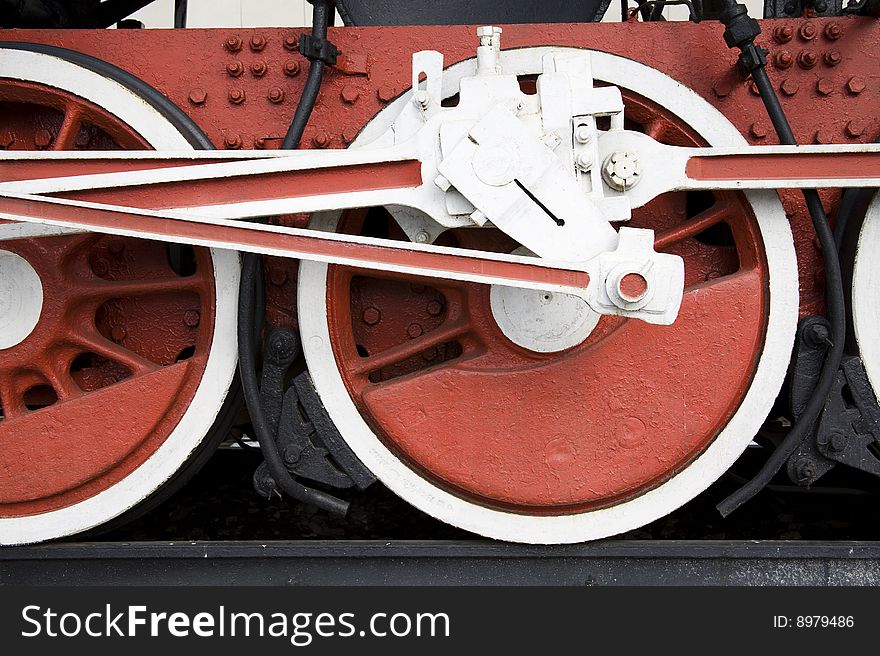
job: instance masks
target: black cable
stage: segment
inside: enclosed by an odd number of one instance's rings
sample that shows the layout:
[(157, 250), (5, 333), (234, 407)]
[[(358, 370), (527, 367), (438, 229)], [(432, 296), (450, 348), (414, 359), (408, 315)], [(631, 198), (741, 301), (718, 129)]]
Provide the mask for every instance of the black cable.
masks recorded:
[[(262, 257), (247, 252), (243, 257), (238, 313), (239, 370), (246, 402), (254, 432), (272, 478), (285, 493), (296, 499), (335, 513), (346, 515), (348, 508), (348, 503), (324, 492), (302, 485), (289, 473), (284, 464), (263, 408), (256, 370), (256, 358), (265, 310), (265, 282), (263, 278)], [(312, 59), (307, 81), (282, 147), (286, 149), (294, 149), (299, 145), (304, 129), (313, 109), (323, 76), (324, 61)], [(328, 23), (332, 15), (332, 3), (327, 0), (315, 0), (314, 7), (312, 36), (321, 42), (325, 41)]]
[[(798, 420), (755, 477), (716, 506), (722, 515), (726, 516), (751, 499), (771, 481), (773, 477), (797, 449), (811, 431), (814, 423), (823, 408), (836, 376), (843, 355), (846, 330), (846, 313), (841, 270), (834, 238), (818, 192), (813, 189), (805, 189), (803, 195), (824, 255), (826, 274), (826, 308), (831, 330), (831, 345), (827, 352), (816, 387)], [(781, 143), (785, 145), (797, 145), (795, 137), (764, 67), (765, 51), (754, 45), (754, 37), (761, 32), (756, 21), (748, 17), (747, 8), (733, 0), (723, 0), (723, 10), (720, 17), (726, 26), (725, 39), (729, 47), (738, 47), (741, 51), (740, 64), (750, 73)]]
[[(839, 206), (834, 228), (834, 239), (839, 253), (842, 246), (847, 226), (851, 220), (863, 205), (870, 201), (870, 199), (877, 190), (875, 189), (853, 188), (847, 188), (843, 194)], [(876, 141), (880, 144), (880, 138)]]

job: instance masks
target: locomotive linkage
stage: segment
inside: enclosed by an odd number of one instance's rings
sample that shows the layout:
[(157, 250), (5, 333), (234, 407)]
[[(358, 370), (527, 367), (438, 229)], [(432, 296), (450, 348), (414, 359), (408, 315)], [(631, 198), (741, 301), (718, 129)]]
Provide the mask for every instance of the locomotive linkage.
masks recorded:
[[(191, 477), (236, 424), (257, 438), (265, 460), (254, 475), (255, 490), (346, 513), (337, 489), (365, 489), (377, 479), (414, 507), (459, 528), (506, 541), (574, 543), (629, 531), (672, 512), (720, 478), (751, 444), (769, 454), (761, 473), (718, 507), (727, 515), (784, 469), (794, 485), (812, 486), (836, 465), (880, 475), (880, 345), (875, 293), (880, 285), (880, 147), (878, 26), (871, 16), (764, 21), (773, 52), (754, 42), (762, 28), (735, 2), (722, 2), (708, 22), (700, 3), (690, 4), (692, 24), (656, 23), (658, 3), (641, 3), (623, 24), (328, 28), (333, 4), (315, 0), (313, 31), (297, 37), (289, 30), (145, 32), (11, 31), (0, 35), (0, 435), (0, 543), (31, 543), (113, 526), (158, 503)], [(358, 16), (358, 2), (339, 3), (342, 17)]]

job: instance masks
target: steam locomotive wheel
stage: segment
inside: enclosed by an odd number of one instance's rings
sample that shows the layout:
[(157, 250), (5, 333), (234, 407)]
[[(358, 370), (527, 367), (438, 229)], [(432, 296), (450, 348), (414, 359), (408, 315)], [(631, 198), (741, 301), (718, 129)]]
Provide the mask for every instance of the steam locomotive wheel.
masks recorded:
[[(411, 504), (448, 523), (494, 538), (531, 543), (567, 543), (599, 538), (641, 526), (674, 510), (714, 482), (744, 450), (767, 414), (783, 381), (794, 333), (798, 303), (796, 267), (791, 232), (775, 193), (704, 195), (669, 194), (634, 212), (631, 225), (655, 229), (658, 249), (683, 256), (686, 264), (686, 291), (678, 320), (667, 328), (607, 316), (596, 321), (560, 306), (557, 315), (583, 333), (572, 347), (570, 331), (558, 331), (559, 348), (526, 348), (530, 336), (508, 334), (517, 323), (498, 316), (491, 290), (476, 285), (434, 282), (307, 262), (300, 267), (299, 320), (307, 364), (325, 406), (351, 448), (386, 485)], [(704, 100), (656, 70), (609, 54), (593, 53), (594, 76), (623, 89), (630, 124), (664, 142), (681, 145), (729, 145), (743, 142), (738, 132)], [(402, 232), (383, 210), (316, 217), (313, 224), (324, 229), (404, 238)], [(446, 232), (439, 242), (511, 252), (517, 246), (498, 231), (472, 229)], [(545, 48), (504, 52), (504, 70), (526, 76), (538, 73)], [(445, 71), (450, 95), (473, 63), (467, 61)], [(549, 316), (541, 307), (556, 300), (540, 293), (532, 298), (534, 325)], [(361, 136), (365, 140), (383, 131), (389, 122), (380, 114)]]
[[(239, 266), (237, 255), (226, 251), (170, 249), (161, 243), (88, 234), (70, 234), (0, 242), (0, 534), (1, 544), (27, 543), (69, 535), (102, 525), (140, 505), (170, 480), (179, 480), (184, 467), (192, 467), (230, 414), (229, 393), (237, 363), (234, 334)], [(134, 89), (124, 73), (100, 73), (65, 56), (9, 48), (0, 50), (0, 135), (9, 149), (192, 149), (191, 136)]]
[(852, 300), (852, 310), (853, 326), (858, 347), (865, 370), (876, 396), (880, 397), (880, 340), (878, 340), (878, 326), (880, 326), (880, 307), (877, 302), (877, 290), (880, 286), (880, 193), (876, 193), (867, 210), (859, 235), (853, 271)]

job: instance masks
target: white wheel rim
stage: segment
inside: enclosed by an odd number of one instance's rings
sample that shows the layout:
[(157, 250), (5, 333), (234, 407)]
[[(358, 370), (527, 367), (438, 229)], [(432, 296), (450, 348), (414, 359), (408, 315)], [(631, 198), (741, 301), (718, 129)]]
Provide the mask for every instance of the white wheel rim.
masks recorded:
[[(347, 443), (361, 460), (386, 486), (417, 508), (445, 522), (496, 539), (532, 543), (570, 543), (602, 538), (642, 526), (671, 512), (707, 488), (727, 470), (750, 443), (770, 409), (785, 376), (796, 327), (798, 304), (797, 268), (792, 235), (777, 195), (772, 192), (749, 192), (746, 196), (754, 211), (764, 241), (769, 277), (769, 315), (763, 349), (751, 384), (738, 410), (712, 443), (682, 471), (650, 491), (614, 506), (565, 516), (520, 515), (475, 504), (450, 493), (418, 474), (395, 456), (372, 431), (357, 410), (336, 367), (329, 333), (326, 294), (328, 265), (303, 261), (299, 275), (299, 321), (307, 365), (322, 401)], [(607, 53), (593, 52), (593, 69), (596, 79), (624, 87), (672, 110), (713, 146), (744, 144), (744, 139), (725, 117), (694, 92), (653, 68)], [(537, 48), (502, 52), (504, 72), (520, 74), (539, 74), (541, 57), (557, 48)], [(474, 59), (454, 65), (444, 73), (444, 94), (452, 94), (457, 87), (457, 80), (474, 71)], [(364, 129), (360, 143), (367, 143), (388, 128), (379, 118)], [(332, 231), (339, 214), (315, 216), (315, 226)], [(389, 107), (409, 102), (407, 94)]]
[[(148, 497), (172, 477), (187, 460), (213, 425), (229, 390), (237, 366), (236, 327), (238, 288), (240, 272), (239, 258), (236, 252), (211, 249), (215, 283), (215, 324), (207, 363), (198, 387), (186, 412), (164, 443), (140, 466), (120, 481), (96, 495), (71, 506), (33, 516), (0, 518), (0, 544), (25, 544), (67, 536), (99, 526), (129, 510)], [(189, 150), (193, 147), (157, 110), (124, 86), (70, 62), (44, 54), (14, 50), (0, 51), (0, 77), (30, 81), (61, 89), (85, 99), (120, 118), (157, 150)]]
[(876, 193), (868, 208), (859, 237), (853, 273), (852, 306), (854, 330), (863, 365), (876, 396), (880, 387), (880, 304), (877, 299), (880, 294), (880, 193)]

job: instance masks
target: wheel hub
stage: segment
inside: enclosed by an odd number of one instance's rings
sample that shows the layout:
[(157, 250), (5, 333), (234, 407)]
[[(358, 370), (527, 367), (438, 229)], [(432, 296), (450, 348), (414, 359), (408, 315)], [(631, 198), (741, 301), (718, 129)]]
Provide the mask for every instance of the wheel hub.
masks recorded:
[(43, 289), (41, 280), (35, 269), (25, 259), (10, 251), (0, 250), (0, 349), (7, 349), (24, 341), (32, 332), (39, 321), (43, 304)]

